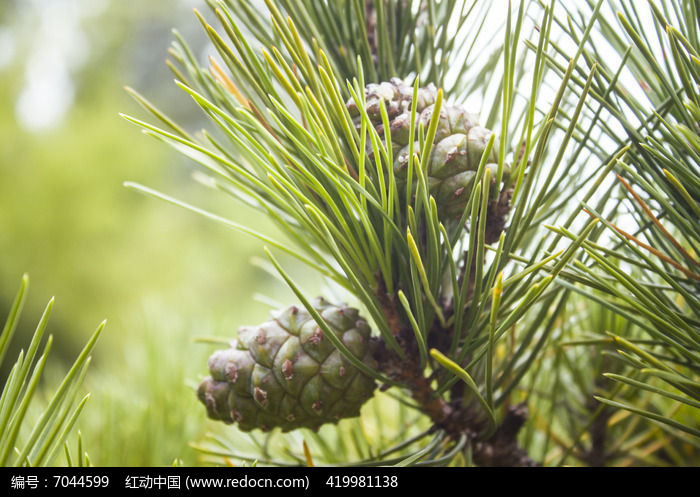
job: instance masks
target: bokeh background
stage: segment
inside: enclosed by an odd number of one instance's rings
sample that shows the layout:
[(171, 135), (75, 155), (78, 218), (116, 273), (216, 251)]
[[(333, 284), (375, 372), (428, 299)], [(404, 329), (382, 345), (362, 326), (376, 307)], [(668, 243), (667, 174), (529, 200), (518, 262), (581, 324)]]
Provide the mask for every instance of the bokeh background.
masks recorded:
[(178, 458), (185, 464), (196, 464), (196, 455), (187, 443), (198, 439), (210, 426), (192, 391), (206, 372), (206, 360), (214, 346), (196, 341), (198, 337), (231, 337), (237, 326), (265, 321), (270, 301), (288, 305), (294, 299), (285, 286), (265, 269), (261, 243), (159, 200), (146, 197), (124, 187), (123, 181), (135, 181), (274, 234), (264, 217), (195, 183), (190, 177), (195, 167), (121, 118), (119, 113), (148, 117), (123, 89), (126, 84), (136, 89), (190, 130), (198, 130), (200, 115), (174, 83), (164, 61), (175, 26), (204, 57), (208, 54), (204, 37), (191, 9), (204, 3), (193, 0), (151, 0), (144, 2), (113, 0), (0, 0), (0, 322), (4, 320), (23, 273), (30, 274), (30, 290), (12, 357), (31, 334), (47, 301), (54, 295), (57, 301), (48, 327), (56, 342), (52, 352), (54, 372), (46, 378), (60, 378), (96, 326), (105, 318), (108, 323), (95, 352), (85, 387), (92, 395), (78, 425), (94, 465), (168, 465)]

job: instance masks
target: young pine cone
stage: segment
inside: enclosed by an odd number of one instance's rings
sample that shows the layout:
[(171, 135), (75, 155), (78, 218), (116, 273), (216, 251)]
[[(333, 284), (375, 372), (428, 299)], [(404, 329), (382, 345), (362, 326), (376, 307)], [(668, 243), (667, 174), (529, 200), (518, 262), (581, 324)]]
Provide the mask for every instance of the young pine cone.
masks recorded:
[[(428, 186), (437, 203), (441, 219), (461, 217), (467, 202), (481, 158), (492, 132), (478, 124), (476, 117), (459, 105), (450, 105), (443, 102), (428, 166)], [(394, 159), (393, 170), (398, 180), (405, 180), (409, 163), (409, 151), (410, 119), (413, 88), (398, 78), (392, 78), (390, 82), (366, 85), (365, 92), (367, 114), (378, 133), (383, 137), (385, 132), (380, 111), (380, 100), (384, 101), (388, 116)], [(415, 128), (417, 133), (419, 122), (427, 129), (432, 117), (438, 90), (431, 84), (418, 90)], [(494, 144), (485, 166), (491, 169), (493, 178), (497, 169), (498, 147)], [(352, 99), (346, 103), (359, 131), (361, 119), (356, 103)], [(418, 152), (419, 146), (416, 140), (414, 151)]]
[[(246, 431), (259, 428), (265, 431), (280, 427), (284, 432), (303, 427), (316, 429), (324, 423), (336, 423), (339, 419), (359, 415), (360, 407), (374, 394), (375, 381), (359, 370), (342, 356), (306, 310), (292, 306), (286, 309), (272, 313), (272, 319), (258, 326), (240, 328), (238, 339), (233, 342), (231, 348), (215, 352), (208, 361), (211, 376), (204, 379), (198, 389), (198, 398), (205, 404), (209, 417), (229, 423), (236, 422), (241, 430)], [(312, 304), (333, 332), (351, 352), (369, 367), (376, 368), (368, 323), (358, 315), (357, 309), (335, 306), (318, 297)]]

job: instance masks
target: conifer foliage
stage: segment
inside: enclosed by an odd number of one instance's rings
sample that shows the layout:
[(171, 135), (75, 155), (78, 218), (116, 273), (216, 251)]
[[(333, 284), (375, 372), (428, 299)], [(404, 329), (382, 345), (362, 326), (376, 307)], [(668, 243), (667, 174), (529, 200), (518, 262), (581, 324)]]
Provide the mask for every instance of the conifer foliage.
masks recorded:
[[(310, 460), (286, 431), (310, 427), (303, 440), (314, 440), (313, 458), (320, 464), (481, 465), (526, 466), (577, 461), (596, 465), (611, 462), (599, 439), (621, 410), (650, 418), (697, 447), (698, 357), (697, 215), (698, 211), (698, 44), (697, 5), (673, 1), (665, 11), (650, 2), (656, 26), (666, 30), (665, 42), (675, 66), (648, 53), (638, 25), (620, 16), (633, 46), (616, 36), (610, 42), (624, 52), (619, 67), (609, 67), (594, 49), (597, 35), (617, 32), (601, 12), (602, 0), (566, 19), (564, 5), (522, 1), (505, 9), (497, 2), (442, 0), (266, 0), (262, 11), (253, 0), (211, 0), (209, 13), (195, 13), (211, 42), (210, 58), (200, 61), (177, 31), (168, 62), (184, 95), (192, 99), (209, 120), (203, 131), (189, 132), (134, 90), (128, 89), (156, 122), (124, 117), (200, 165), (202, 183), (266, 213), (284, 238), (279, 239), (132, 182), (128, 185), (263, 240), (271, 263), (298, 299), (261, 326), (241, 328), (232, 348), (213, 354), (199, 396), (211, 417), (235, 423), (265, 450), (242, 453), (221, 435), (199, 446), (206, 455), (284, 465)], [(588, 376), (594, 386), (609, 380), (692, 410), (684, 423), (648, 408), (631, 406), (582, 383), (579, 391), (563, 383)], [(348, 294), (350, 305), (310, 297), (294, 279), (287, 261), (294, 259), (327, 279), (330, 294)], [(582, 338), (571, 321), (584, 298), (599, 304), (616, 328), (599, 329), (601, 336)], [(627, 63), (636, 75), (648, 65), (655, 69), (646, 109), (615, 82)], [(389, 402), (418, 418), (425, 431), (399, 430), (392, 434), (381, 408), (369, 407)], [(581, 346), (614, 345), (625, 365), (592, 364), (584, 359)], [(624, 201), (649, 244), (616, 226), (615, 217)], [(550, 422), (564, 407), (575, 408), (584, 399), (580, 423)], [(622, 201), (604, 188), (614, 170), (629, 197)], [(679, 394), (645, 382), (650, 375), (678, 390)], [(378, 437), (361, 437), (368, 423), (380, 427)], [(373, 395), (362, 416), (334, 424), (337, 419), (356, 416), (365, 400)], [(684, 23), (679, 30), (665, 26), (670, 16)], [(611, 127), (605, 115), (616, 117), (624, 134)], [(258, 429), (270, 432), (264, 444), (255, 438)], [(592, 440), (595, 450), (582, 449), (580, 440)], [(481, 101), (481, 109), (469, 109), (471, 101)]]

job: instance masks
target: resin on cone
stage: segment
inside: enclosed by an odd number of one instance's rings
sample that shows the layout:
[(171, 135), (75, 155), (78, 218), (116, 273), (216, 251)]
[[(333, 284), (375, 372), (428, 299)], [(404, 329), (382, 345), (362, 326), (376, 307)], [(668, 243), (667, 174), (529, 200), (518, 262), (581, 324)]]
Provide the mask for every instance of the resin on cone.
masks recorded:
[[(374, 394), (375, 382), (341, 355), (305, 308), (292, 307), (272, 313), (272, 319), (258, 326), (240, 328), (237, 340), (233, 341), (229, 349), (217, 351), (209, 359), (210, 376), (204, 379), (198, 389), (198, 397), (205, 405), (210, 418), (238, 425), (243, 432), (258, 428), (264, 431), (279, 427), (284, 431), (305, 427), (315, 429), (326, 423), (336, 423), (339, 419), (359, 415), (360, 407)], [(356, 309), (332, 305), (319, 297), (312, 304), (333, 332), (354, 355), (371, 368), (376, 368), (369, 326)]]

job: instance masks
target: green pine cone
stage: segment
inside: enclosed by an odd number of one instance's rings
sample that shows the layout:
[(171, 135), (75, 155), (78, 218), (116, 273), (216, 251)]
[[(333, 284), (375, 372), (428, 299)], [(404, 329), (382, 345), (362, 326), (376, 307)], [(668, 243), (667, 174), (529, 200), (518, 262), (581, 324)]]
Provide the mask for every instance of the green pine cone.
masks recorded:
[[(428, 168), (428, 179), (430, 192), (435, 198), (441, 218), (460, 218), (465, 208), (481, 158), (492, 132), (478, 125), (476, 117), (468, 112), (460, 105), (442, 104)], [(394, 174), (398, 180), (405, 180), (409, 161), (409, 151), (410, 119), (413, 88), (398, 78), (392, 78), (390, 82), (366, 85), (365, 92), (367, 113), (379, 135), (384, 136), (384, 128), (380, 111), (380, 100), (384, 101), (389, 121), (394, 160)], [(415, 130), (421, 122), (426, 130), (431, 120), (437, 95), (437, 88), (431, 84), (418, 90)], [(494, 145), (485, 165), (491, 170), (494, 177), (497, 169), (498, 148)], [(351, 98), (347, 106), (359, 130), (361, 119), (355, 102)], [(417, 141), (413, 150), (419, 150)], [(508, 169), (504, 167), (504, 175), (508, 174)]]
[[(217, 351), (209, 359), (208, 363), (211, 376), (204, 379), (198, 389), (198, 397), (205, 405), (210, 418), (230, 423), (237, 423), (241, 430), (248, 431), (257, 428), (267, 431), (279, 426), (284, 432), (303, 427), (315, 429), (326, 423), (336, 423), (339, 419), (359, 415), (360, 407), (374, 394), (375, 381), (359, 370), (342, 356), (306, 310), (292, 306), (286, 309), (272, 313), (272, 319), (258, 326), (240, 328), (238, 339), (233, 341), (229, 349)], [(312, 304), (334, 333), (352, 353), (370, 367), (376, 368), (368, 324), (354, 308), (333, 306), (319, 297)]]

